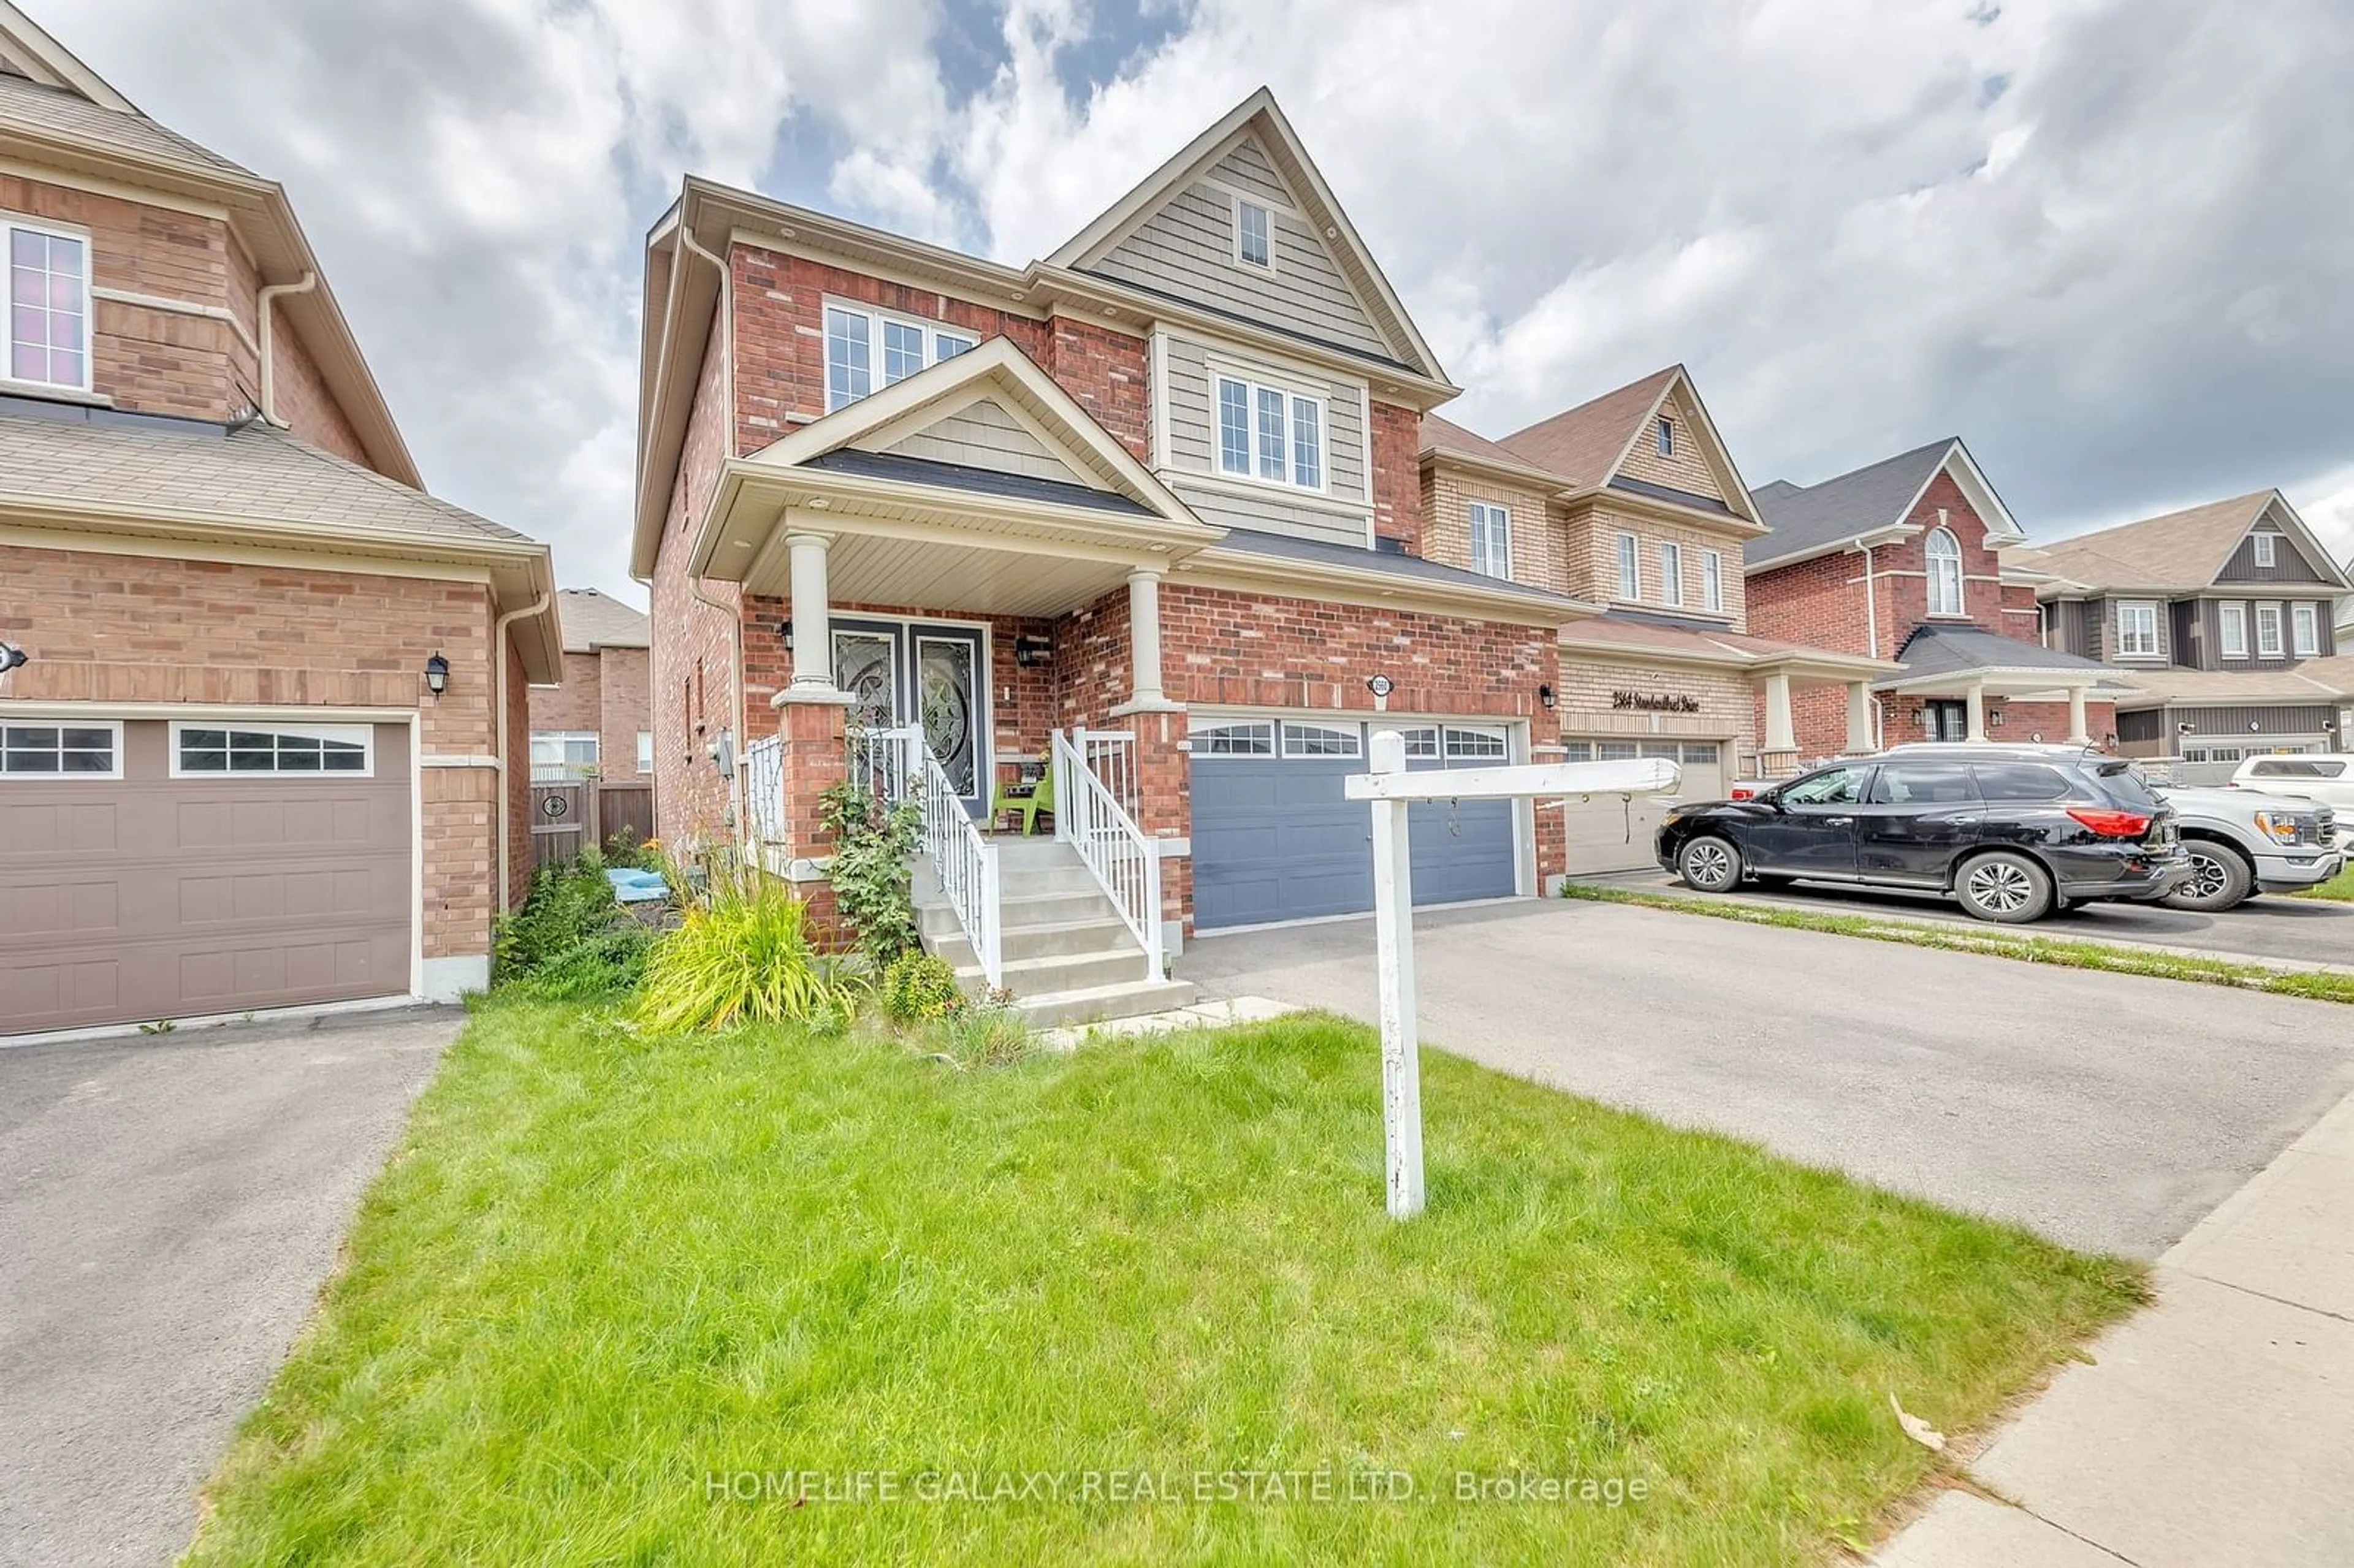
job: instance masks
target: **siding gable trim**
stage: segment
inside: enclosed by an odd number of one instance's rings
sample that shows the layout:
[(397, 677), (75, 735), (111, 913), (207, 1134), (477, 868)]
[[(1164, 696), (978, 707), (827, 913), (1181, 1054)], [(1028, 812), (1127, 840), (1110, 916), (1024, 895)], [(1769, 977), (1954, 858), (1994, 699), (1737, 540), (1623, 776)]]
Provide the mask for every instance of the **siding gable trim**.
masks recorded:
[[(1610, 488), (1639, 444), (1653, 438), (1661, 414), (1681, 389), (1684, 397), (1679, 409), (1688, 408), (1693, 417), (1684, 421), (1688, 433), (1695, 429), (1702, 435), (1701, 454), (1727, 494), (1727, 507), (1735, 516), (1719, 522), (1739, 521), (1763, 532), (1758, 511), (1722, 436), (1684, 367), (1679, 365), (1629, 433), (1598, 488)], [(1701, 507), (1688, 509), (1707, 515)]]

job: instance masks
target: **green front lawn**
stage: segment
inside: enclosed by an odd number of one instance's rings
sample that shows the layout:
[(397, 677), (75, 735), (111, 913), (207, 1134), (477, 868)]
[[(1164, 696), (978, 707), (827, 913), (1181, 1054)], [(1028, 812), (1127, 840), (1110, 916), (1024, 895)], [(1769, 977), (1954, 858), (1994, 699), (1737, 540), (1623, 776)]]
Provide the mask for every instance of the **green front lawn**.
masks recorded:
[[(1948, 1431), (1972, 1425), (2141, 1296), (2141, 1272), (1787, 1163), (1734, 1140), (1678, 1130), (1426, 1053), (1430, 1212), (1402, 1226), (1383, 1215), (1377, 1044), (1365, 1028), (1315, 1015), (959, 1074), (892, 1043), (811, 1039), (774, 1028), (650, 1044), (562, 1006), (485, 1007), (417, 1107), (406, 1143), (372, 1190), (321, 1313), (212, 1484), (194, 1563), (1110, 1563), (1340, 1561), (1736, 1564), (1819, 1561), (1833, 1542), (1868, 1541), (1876, 1515), (1939, 1462), (1900, 1433), (1888, 1400)], [(1500, 1477), (1519, 1499), (1458, 1498)]]
[(2327, 883), (2300, 891), (2296, 896), (2347, 902), (2354, 902), (2354, 864), (2349, 864), (2348, 868)]

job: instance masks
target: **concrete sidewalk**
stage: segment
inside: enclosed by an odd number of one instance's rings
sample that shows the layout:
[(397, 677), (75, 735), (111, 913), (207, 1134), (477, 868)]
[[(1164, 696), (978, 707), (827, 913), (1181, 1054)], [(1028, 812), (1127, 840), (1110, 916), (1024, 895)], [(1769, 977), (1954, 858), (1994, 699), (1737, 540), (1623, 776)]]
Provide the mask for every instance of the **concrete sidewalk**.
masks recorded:
[(1879, 1568), (2202, 1568), (2223, 1563), (2339, 1568), (2354, 1561), (2354, 1098), (2349, 1097), (2166, 1253), (2158, 1263), (2158, 1302), (2113, 1330), (2094, 1346), (2094, 1364), (2071, 1367), (1967, 1464), (1969, 1475), (2011, 1505), (1950, 1489), (1874, 1556)]

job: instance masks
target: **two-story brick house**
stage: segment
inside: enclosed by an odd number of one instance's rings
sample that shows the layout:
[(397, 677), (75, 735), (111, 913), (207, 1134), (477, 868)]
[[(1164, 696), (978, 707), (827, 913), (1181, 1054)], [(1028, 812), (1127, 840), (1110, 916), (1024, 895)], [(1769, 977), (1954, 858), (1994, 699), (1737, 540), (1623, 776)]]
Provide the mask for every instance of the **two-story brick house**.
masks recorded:
[(2106, 663), (2131, 690), (2116, 700), (2119, 748), (2129, 756), (2173, 758), (2227, 776), (2245, 755), (2345, 749), (2348, 726), (2354, 723), (2354, 657), (2340, 652), (2338, 608), (2354, 602), (2354, 584), (2278, 491), (2267, 490), (2073, 537), (2011, 557), (2016, 567), (2033, 574), (2045, 642), (2052, 648)]
[(281, 187), (152, 122), (12, 5), (0, 5), (0, 232), (12, 303), (0, 387), (0, 1035), (408, 996), (447, 998), (487, 981), (492, 918), (524, 876), (525, 683), (556, 678), (558, 636), (546, 547), (425, 494), (409, 455)]
[[(845, 730), (923, 730), (926, 784), (977, 824), (995, 821), (995, 794), (1036, 773), (1055, 736), (1100, 731), (1158, 880), (1159, 920), (1136, 923), (1149, 936), (1362, 910), (1373, 895), (1364, 811), (1341, 799), (1373, 719), (1407, 727), (1420, 767), (1556, 754), (1557, 626), (1578, 608), (1566, 596), (1427, 559), (1416, 461), (1420, 417), (1453, 387), (1269, 95), (1242, 102), (1048, 258), (1013, 268), (693, 178), (648, 242), (635, 572), (652, 585), (654, 746), (659, 829), (665, 840), (753, 838), (763, 860), (826, 905), (819, 792), (844, 773)], [(1436, 810), (1417, 841), (1416, 895), (1427, 900), (1532, 894), (1562, 866), (1558, 821), (1496, 804)]]
[(654, 768), (651, 706), (651, 620), (647, 615), (594, 588), (561, 589), (557, 595), (563, 635), (562, 679), (560, 684), (534, 686), (529, 693), (531, 760), (535, 779), (599, 778), (609, 781), (650, 782)]
[[(1452, 564), (1557, 591), (1581, 607), (1558, 628), (1561, 683), (1553, 696), (1568, 760), (1662, 757), (1680, 762), (1685, 799), (1722, 799), (1732, 776), (1767, 766), (1759, 743), (1760, 705), (1787, 716), (1791, 702), (1825, 696), (1836, 709), (1863, 714), (1866, 686), (1895, 668), (1883, 659), (1752, 634), (1740, 551), (1766, 528), (1688, 373), (1673, 366), (1497, 440), (1487, 440), (1434, 414), (1422, 422), (1421, 468), (1427, 554)], [(1668, 800), (1613, 799), (1572, 802), (1565, 816), (1566, 864), (1574, 874), (1623, 870), (1651, 864), (1653, 834)]]
[[(1772, 532), (1746, 542), (1744, 560), (1751, 627), (1762, 634), (1799, 639), (1893, 661), (1899, 668), (1872, 683), (1868, 720), (1872, 746), (1924, 740), (1997, 739), (2105, 745), (2115, 742), (2114, 699), (2127, 688), (2096, 661), (2042, 645), (2031, 579), (2011, 565), (2025, 536), (1960, 440), (1946, 438), (1807, 487), (1779, 481), (1757, 487), (1755, 501)], [(1793, 705), (1789, 729), (1768, 734), (1766, 749), (1797, 764), (1858, 747), (1854, 716), (1816, 696), (1802, 694)]]

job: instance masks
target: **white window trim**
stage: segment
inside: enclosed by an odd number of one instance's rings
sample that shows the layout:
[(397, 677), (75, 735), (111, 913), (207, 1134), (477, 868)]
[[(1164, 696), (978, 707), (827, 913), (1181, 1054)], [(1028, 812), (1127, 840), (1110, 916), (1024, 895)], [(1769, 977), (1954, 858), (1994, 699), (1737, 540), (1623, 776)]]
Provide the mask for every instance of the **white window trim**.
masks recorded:
[[(1260, 274), (1272, 275), (1277, 271), (1276, 208), (1260, 198), (1233, 192), (1233, 206), (1231, 229), (1234, 260), (1236, 265)], [(1245, 207), (1254, 207), (1265, 216), (1267, 259), (1264, 263), (1250, 260), (1244, 256), (1242, 249), (1242, 213)]]
[[(1222, 481), (1329, 498), (1331, 485), (1331, 414), (1330, 395), (1307, 392), (1278, 381), (1212, 366), (1209, 369), (1211, 472)], [(1224, 467), (1223, 384), (1239, 385), (1246, 393), (1249, 472), (1241, 474)], [(1285, 399), (1282, 479), (1270, 479), (1260, 472), (1261, 447), (1258, 400), (1261, 392), (1277, 394)], [(1319, 413), (1318, 483), (1311, 487), (1296, 482), (1295, 406), (1303, 402), (1313, 406)]]
[(2320, 638), (2318, 607), (2310, 601), (2297, 601), (2289, 606), (2291, 655), (2299, 658), (2318, 657)]
[[(1330, 723), (1315, 721), (1285, 721), (1280, 724), (1279, 755), (1283, 759), (1311, 760), (1343, 759), (1360, 758), (1363, 755), (1363, 732), (1362, 724)], [(1336, 751), (1328, 749), (1295, 749), (1294, 736), (1309, 731), (1318, 732), (1317, 740), (1344, 740), (1349, 748)]]
[[(2121, 599), (2116, 602), (2115, 620), (2116, 629), (2116, 657), (2120, 660), (2155, 661), (2164, 658), (2164, 641), (2159, 623), (2160, 607), (2158, 601), (2144, 599)], [(2128, 610), (2146, 610), (2149, 612), (2150, 647), (2146, 650), (2126, 648), (2126, 614)]]
[[(2220, 655), (2223, 659), (2244, 660), (2250, 656), (2250, 633), (2247, 604), (2240, 601), (2225, 601), (2221, 604), (2219, 610), (2219, 635)], [(2233, 646), (2233, 630), (2237, 630), (2237, 648)]]
[[(347, 781), (375, 779), (376, 760), (373, 724), (313, 724), (229, 719), (213, 720), (173, 720), (167, 730), (167, 778), (197, 781), (225, 781), (270, 779)], [(186, 730), (240, 731), (313, 738), (362, 747), (362, 766), (356, 769), (326, 770), (213, 771), (182, 768), (182, 736)]]
[[(1442, 747), (1446, 759), (1501, 763), (1510, 761), (1510, 733), (1502, 726), (1455, 725), (1443, 726)], [(1481, 744), (1477, 748), (1458, 746), (1458, 737), (1476, 740)]]
[(2267, 531), (2258, 531), (2251, 535), (2253, 544), (2253, 561), (2257, 567), (2270, 568), (2277, 567), (2277, 535)]
[(0, 716), (0, 740), (4, 740), (6, 728), (71, 728), (109, 730), (112, 769), (100, 772), (10, 773), (0, 764), (0, 789), (18, 781), (56, 782), (74, 780), (122, 780), (124, 777), (124, 726), (121, 720), (63, 717), (10, 713)]
[[(1192, 755), (1204, 757), (1274, 757), (1277, 749), (1276, 722), (1268, 719), (1226, 719), (1193, 727), (1187, 748)], [(1248, 750), (1222, 750), (1204, 748), (1200, 743), (1215, 738), (1248, 739), (1252, 744)]]
[(821, 395), (825, 412), (830, 414), (863, 399), (858, 397), (848, 397), (841, 404), (834, 403), (831, 383), (830, 333), (827, 317), (836, 312), (865, 317), (869, 326), (867, 346), (869, 383), (867, 397), (896, 384), (885, 381), (884, 323), (890, 323), (918, 329), (923, 334), (924, 357), (918, 373), (939, 363), (938, 338), (945, 335), (966, 343), (966, 353), (980, 345), (980, 334), (948, 323), (886, 310), (859, 302), (828, 295), (822, 297), (819, 327), (819, 350), (822, 376)]
[(1722, 612), (1723, 608), (1722, 560), (1720, 552), (1711, 550), (1702, 552), (1703, 608), (1712, 612)]
[[(2264, 659), (2285, 658), (2287, 631), (2284, 603), (2260, 601), (2253, 606), (2256, 640), (2257, 657)], [(2268, 644), (2264, 633), (2267, 610), (2270, 614), (2273, 634)]]
[[(72, 391), (87, 395), (94, 392), (94, 344), (93, 295), (94, 249), (90, 230), (81, 227), (0, 211), (0, 260), (6, 260), (14, 252), (9, 237), (19, 230), (75, 240), (81, 245), (83, 261), (80, 300), (83, 335), (81, 350), (82, 376), (78, 383), (19, 378), (14, 375), (13, 328), (0, 343), (0, 389), (28, 388), (42, 392)], [(13, 264), (0, 270), (0, 277), (13, 277)]]
[(1655, 419), (1653, 446), (1655, 454), (1661, 457), (1671, 457), (1675, 455), (1674, 428), (1672, 419), (1666, 416), (1659, 416)]
[(654, 771), (655, 762), (654, 734), (650, 730), (636, 731), (636, 760), (638, 771), (642, 774), (650, 774)]
[[(1924, 538), (1925, 607), (1929, 617), (1939, 619), (1967, 619), (1966, 574), (1958, 538), (1942, 522)], [(1938, 563), (1950, 559), (1953, 568), (1953, 604), (1951, 609), (1940, 609), (1936, 602), (1939, 587)], [(1940, 536), (1953, 548), (1950, 556), (1941, 556), (1935, 547)]]
[(1628, 602), (1640, 602), (1639, 540), (1632, 532), (1619, 532), (1614, 538), (1614, 557), (1617, 577), (1617, 598)]
[[(1512, 576), (1512, 542), (1511, 512), (1508, 506), (1492, 501), (1475, 499), (1468, 503), (1467, 516), (1470, 536), (1472, 570), (1509, 581)], [(1481, 565), (1479, 548), (1483, 535), (1481, 517), (1482, 513), (1486, 514), (1485, 534), (1490, 545), (1488, 564)], [(1499, 563), (1495, 557), (1498, 527), (1500, 527), (1501, 559)]]
[(1679, 609), (1684, 606), (1683, 585), (1681, 579), (1681, 545), (1677, 541), (1662, 540), (1657, 543), (1657, 554), (1662, 587), (1662, 604)]

